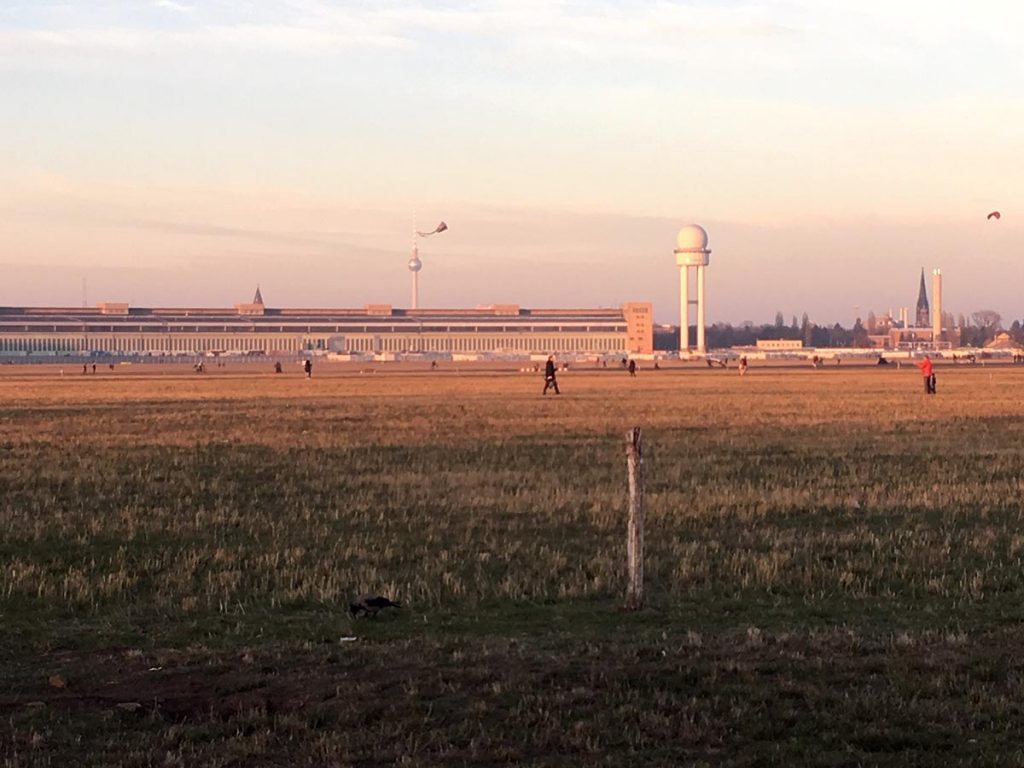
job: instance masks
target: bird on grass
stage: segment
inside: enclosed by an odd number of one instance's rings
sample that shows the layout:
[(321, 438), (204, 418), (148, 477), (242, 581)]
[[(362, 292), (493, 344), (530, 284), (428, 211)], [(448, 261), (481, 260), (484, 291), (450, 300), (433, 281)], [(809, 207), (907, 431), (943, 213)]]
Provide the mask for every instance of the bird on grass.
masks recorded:
[(355, 617), (363, 615), (373, 616), (377, 614), (380, 610), (388, 608), (401, 608), (400, 604), (380, 595), (366, 594), (358, 597), (349, 604), (350, 613)]

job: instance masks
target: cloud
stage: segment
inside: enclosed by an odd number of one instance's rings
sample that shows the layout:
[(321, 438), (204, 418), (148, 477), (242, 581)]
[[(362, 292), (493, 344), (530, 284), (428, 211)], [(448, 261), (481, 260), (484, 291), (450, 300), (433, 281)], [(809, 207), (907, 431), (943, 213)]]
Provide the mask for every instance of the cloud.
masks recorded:
[(27, 21), (0, 32), (0, 51), (60, 49), (108, 50), (118, 52), (159, 47), (218, 47), (226, 45), (261, 50), (325, 53), (356, 47), (395, 47), (429, 43), (437, 35), (460, 38), (465, 42), (488, 41), (506, 46), (582, 56), (633, 57), (644, 59), (679, 59), (718, 45), (757, 41), (778, 46), (801, 31), (787, 21), (793, 14), (780, 12), (777, 2), (753, 2), (721, 7), (662, 2), (629, 5), (497, 0), (466, 5), (438, 7), (421, 3), (389, 2), (342, 6), (317, 0), (294, 0), (262, 8), (236, 2), (218, 3), (219, 13), (169, 0), (153, 0), (153, 9), (189, 16), (185, 27), (166, 28), (159, 16), (132, 26), (120, 24), (98, 25), (71, 12), (50, 14), (45, 24)]
[(185, 31), (169, 31), (150, 28), (126, 27), (93, 28), (83, 27), (55, 30), (28, 30), (0, 31), (0, 55), (43, 55), (53, 53), (104, 53), (117, 54), (172, 52), (188, 49), (219, 51), (230, 49), (267, 52), (290, 52), (306, 54), (322, 54), (357, 47), (396, 47), (404, 44), (400, 38), (358, 29), (341, 29), (325, 30), (296, 25), (236, 24), (232, 25), (209, 25)]
[(154, 0), (153, 5), (157, 8), (182, 13), (186, 13), (191, 11), (191, 8), (173, 0)]
[(897, 66), (922, 55), (941, 62), (949, 45), (994, 45), (1007, 52), (1022, 43), (1022, 34), (1004, 22), (1005, 0), (981, 0), (976, 11), (966, 15), (954, 0), (935, 0), (923, 14), (917, 6), (872, 0), (853, 5), (846, 0), (742, 0), (725, 3), (694, 3), (659, 0), (631, 3), (572, 0), (486, 0), (458, 5), (386, 0), (370, 3), (287, 0), (265, 4), (228, 0), (192, 5), (176, 0), (152, 0), (152, 14), (135, 14), (131, 26), (102, 1), (107, 13), (86, 14), (72, 4), (50, 7), (49, 13), (33, 16), (29, 10), (6, 25), (0, 20), (0, 55), (44, 55), (56, 53), (217, 51), (226, 49), (312, 56), (329, 55), (361, 48), (442, 51), (475, 50), (490, 63), (574, 59), (584, 62), (623, 61), (683, 66), (711, 74), (727, 70), (747, 72), (827, 70), (853, 62)]

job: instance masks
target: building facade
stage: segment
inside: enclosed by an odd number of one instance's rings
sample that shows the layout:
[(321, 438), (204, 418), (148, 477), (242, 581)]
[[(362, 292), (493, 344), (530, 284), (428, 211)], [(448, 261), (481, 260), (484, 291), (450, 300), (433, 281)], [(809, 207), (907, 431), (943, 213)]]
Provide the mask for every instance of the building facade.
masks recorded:
[(756, 339), (756, 348), (759, 350), (788, 351), (801, 350), (803, 347), (803, 340), (775, 339)]
[(0, 358), (104, 355), (127, 357), (223, 354), (250, 355), (295, 355), (317, 351), (354, 354), (483, 354), (521, 356), (546, 353), (567, 354), (649, 354), (654, 350), (651, 303), (630, 302), (617, 309), (524, 309), (512, 304), (473, 309), (396, 309), (389, 305), (369, 305), (356, 309), (278, 309), (265, 307), (258, 292), (253, 302), (228, 308), (140, 308), (110, 302), (87, 308), (0, 307)]

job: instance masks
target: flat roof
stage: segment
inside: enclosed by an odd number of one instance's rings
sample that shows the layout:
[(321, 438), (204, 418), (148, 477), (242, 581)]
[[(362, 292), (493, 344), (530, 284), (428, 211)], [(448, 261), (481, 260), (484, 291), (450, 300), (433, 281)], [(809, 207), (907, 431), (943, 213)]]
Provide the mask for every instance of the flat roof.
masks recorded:
[(155, 308), (135, 307), (112, 311), (99, 307), (12, 307), (0, 307), (0, 316), (38, 317), (92, 318), (101, 317), (106, 318), (150, 316), (245, 318), (251, 320), (261, 317), (359, 317), (420, 319), (425, 318), (472, 318), (505, 319), (519, 317), (548, 318), (622, 318), (623, 308), (517, 308), (513, 311), (497, 308), (378, 309), (373, 307), (355, 308), (264, 308), (262, 314), (248, 313), (237, 308), (209, 307), (159, 307)]

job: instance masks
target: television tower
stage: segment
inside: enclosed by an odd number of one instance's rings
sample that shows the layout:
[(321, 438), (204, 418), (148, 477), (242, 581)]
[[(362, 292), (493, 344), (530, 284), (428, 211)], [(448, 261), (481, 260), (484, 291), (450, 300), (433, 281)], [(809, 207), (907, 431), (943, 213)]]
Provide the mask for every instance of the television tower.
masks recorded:
[(418, 255), (418, 244), (414, 235), (412, 247), (412, 254), (408, 264), (408, 268), (411, 273), (411, 309), (418, 309), (418, 274), (422, 268), (422, 263)]
[(442, 221), (433, 231), (426, 232), (416, 231), (414, 223), (413, 239), (411, 256), (408, 262), (408, 268), (411, 274), (411, 309), (418, 309), (418, 274), (422, 269), (422, 264), (418, 254), (418, 238), (424, 238), (445, 231), (449, 228), (446, 223)]

